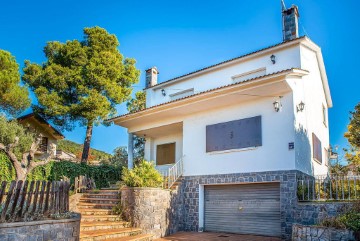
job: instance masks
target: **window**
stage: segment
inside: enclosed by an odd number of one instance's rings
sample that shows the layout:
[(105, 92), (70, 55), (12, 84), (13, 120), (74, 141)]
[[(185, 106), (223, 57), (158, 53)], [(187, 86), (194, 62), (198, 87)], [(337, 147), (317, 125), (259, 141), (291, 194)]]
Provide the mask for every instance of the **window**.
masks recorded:
[(313, 156), (314, 160), (315, 160), (320, 163), (322, 163), (322, 148), (321, 143), (317, 136), (313, 133), (312, 134), (313, 150)]
[(261, 120), (261, 116), (254, 117), (248, 118), (238, 120), (210, 125), (206, 126), (206, 152), (220, 151), (245, 148), (262, 146), (262, 137)]
[(324, 162), (327, 167), (329, 164), (329, 153), (327, 149), (325, 147), (324, 150)]
[(326, 105), (322, 105), (322, 111), (323, 123), (326, 127), (327, 125), (327, 110), (325, 106)]
[(48, 140), (48, 138), (46, 137), (42, 137), (41, 142), (40, 140), (39, 151), (42, 152), (47, 152)]
[(173, 93), (175, 94), (170, 94), (169, 96), (171, 100), (174, 100), (183, 98), (194, 94), (194, 90), (192, 87), (191, 89), (187, 89), (179, 92)]
[(156, 164), (158, 165), (162, 165), (171, 164), (175, 163), (175, 147), (176, 147), (175, 143), (169, 143), (167, 144), (157, 145), (156, 156)]
[(235, 83), (244, 81), (245, 80), (249, 79), (254, 78), (265, 75), (266, 73), (266, 68), (260, 68), (258, 69), (257, 69), (250, 71), (237, 75), (231, 77)]

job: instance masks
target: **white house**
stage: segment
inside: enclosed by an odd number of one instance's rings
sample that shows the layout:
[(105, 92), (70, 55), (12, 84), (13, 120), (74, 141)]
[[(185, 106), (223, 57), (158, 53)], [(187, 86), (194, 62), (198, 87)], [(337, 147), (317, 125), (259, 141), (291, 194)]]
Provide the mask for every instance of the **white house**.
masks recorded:
[[(186, 74), (176, 78), (158, 83), (157, 79), (158, 71), (156, 67), (146, 70), (146, 109), (114, 118), (114, 123), (128, 129), (129, 137), (129, 150), (132, 150), (132, 135), (146, 137), (145, 159), (155, 161), (158, 169), (165, 172), (176, 163), (182, 163), (181, 184), (184, 202), (184, 230), (192, 230), (219, 231), (277, 236), (288, 239), (292, 222), (288, 217), (296, 200), (296, 175), (322, 175), (328, 172), (329, 129), (327, 109), (333, 106), (320, 47), (307, 37), (298, 37), (298, 8), (294, 6), (283, 11), (284, 42)], [(131, 152), (129, 162), (132, 168)]]

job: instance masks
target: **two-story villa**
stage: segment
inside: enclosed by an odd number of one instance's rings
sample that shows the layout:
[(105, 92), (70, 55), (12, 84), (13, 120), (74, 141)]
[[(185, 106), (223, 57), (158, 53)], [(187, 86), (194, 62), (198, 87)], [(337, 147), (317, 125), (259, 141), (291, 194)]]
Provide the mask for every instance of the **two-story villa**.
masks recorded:
[(165, 172), (176, 163), (181, 163), (181, 186), (183, 193), (183, 225), (183, 230), (210, 231), (219, 231), (246, 234), (253, 234), (288, 237), (291, 232), (293, 209), (297, 203), (296, 194), (296, 175), (317, 175), (328, 174), (329, 129), (327, 109), (333, 107), (326, 72), (320, 47), (308, 38), (298, 36), (298, 8), (294, 6), (283, 10), (283, 42), (236, 58), (232, 59), (162, 82), (157, 82), (158, 70), (154, 67), (146, 70), (146, 109), (114, 118), (114, 123), (128, 129), (129, 137), (129, 167), (132, 168), (133, 135), (146, 138), (145, 159), (155, 161), (158, 169)]

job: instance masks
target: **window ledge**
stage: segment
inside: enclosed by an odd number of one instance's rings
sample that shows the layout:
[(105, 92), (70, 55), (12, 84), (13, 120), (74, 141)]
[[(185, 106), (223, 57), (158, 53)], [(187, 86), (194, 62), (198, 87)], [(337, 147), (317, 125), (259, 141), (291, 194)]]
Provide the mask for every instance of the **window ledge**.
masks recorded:
[(260, 148), (258, 147), (247, 147), (249, 148), (233, 149), (221, 151), (217, 151), (207, 152), (207, 154), (211, 155), (222, 154), (236, 152), (241, 152), (254, 150)]

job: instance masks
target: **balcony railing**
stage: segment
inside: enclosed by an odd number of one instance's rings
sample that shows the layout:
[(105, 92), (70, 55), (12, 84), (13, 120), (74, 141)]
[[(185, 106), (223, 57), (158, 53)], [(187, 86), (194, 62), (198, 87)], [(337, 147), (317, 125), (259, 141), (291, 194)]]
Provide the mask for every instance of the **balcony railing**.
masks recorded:
[(164, 178), (164, 183), (163, 187), (166, 188), (171, 188), (174, 184), (183, 174), (183, 158), (185, 157), (181, 157), (175, 164), (171, 166), (167, 169), (166, 170), (162, 169), (158, 169), (158, 170)]

